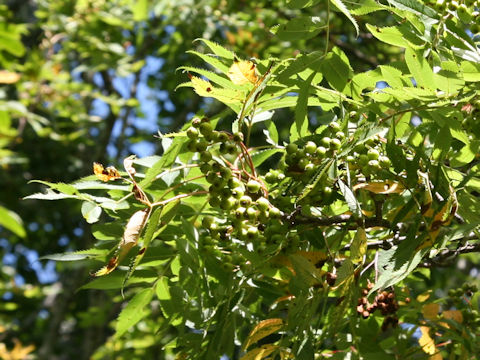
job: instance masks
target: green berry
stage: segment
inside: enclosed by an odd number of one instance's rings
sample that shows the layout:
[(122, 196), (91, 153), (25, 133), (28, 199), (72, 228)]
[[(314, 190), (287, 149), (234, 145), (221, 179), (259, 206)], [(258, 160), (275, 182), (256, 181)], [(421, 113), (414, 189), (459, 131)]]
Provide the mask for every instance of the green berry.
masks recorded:
[(199, 134), (199, 131), (194, 127), (189, 127), (186, 132), (188, 138), (193, 139), (194, 139), (198, 138)]
[(252, 200), (250, 196), (246, 195), (243, 195), (239, 200), (240, 205), (245, 207), (249, 206), (252, 202)]
[(279, 208), (273, 207), (269, 209), (269, 216), (273, 218), (280, 218), (282, 214), (280, 210), (278, 209)]
[(233, 134), (233, 141), (238, 142), (243, 142), (244, 138), (243, 133), (239, 132), (237, 132)]
[(212, 154), (208, 151), (202, 151), (200, 154), (200, 161), (206, 163), (212, 160)]
[(325, 137), (323, 138), (322, 138), (320, 142), (321, 142), (322, 145), (326, 147), (330, 147), (331, 139), (330, 137)]
[(205, 216), (202, 220), (202, 226), (207, 229), (210, 229), (212, 224), (215, 222), (214, 217), (210, 216)]
[(252, 207), (248, 207), (246, 213), (247, 216), (249, 220), (254, 221), (256, 220), (257, 216), (257, 211), (256, 209)]
[(199, 129), (201, 134), (205, 136), (207, 135), (205, 134), (211, 134), (213, 131), (212, 125), (211, 124), (207, 122), (204, 122), (200, 124)]
[(219, 142), (223, 143), (228, 141), (229, 139), (229, 137), (227, 133), (223, 132), (219, 132), (217, 136), (217, 142)]
[(256, 200), (256, 204), (259, 210), (264, 211), (268, 210), (270, 204), (269, 200), (263, 197), (261, 197)]
[(329, 127), (333, 129), (335, 131), (339, 131), (341, 129), (340, 124), (336, 123), (338, 122), (332, 121), (329, 125)]
[(238, 199), (239, 199), (244, 196), (245, 190), (243, 186), (239, 186), (237, 187), (236, 187), (231, 190), (232, 196)]
[(313, 155), (316, 150), (317, 146), (313, 141), (308, 141), (305, 146), (305, 149), (306, 153)]
[(237, 201), (234, 197), (230, 197), (226, 199), (223, 199), (220, 203), (220, 205), (221, 209), (226, 210), (228, 210), (236, 206)]
[(296, 153), (298, 149), (298, 145), (294, 144), (295, 143), (291, 143), (287, 145), (286, 150), (287, 154), (291, 154)]
[(250, 180), (249, 180), (247, 184), (247, 188), (249, 192), (254, 194), (261, 190), (261, 184), (257, 181), (252, 179)]
[(324, 158), (326, 156), (327, 150), (324, 146), (318, 146), (316, 150), (314, 155), (320, 158)]
[(345, 133), (343, 131), (339, 131), (335, 133), (335, 137), (340, 140), (341, 140), (345, 139)]
[(371, 160), (377, 160), (379, 157), (379, 151), (373, 148), (372, 148), (368, 150), (367, 155), (368, 159)]
[(341, 140), (340, 140), (337, 138), (332, 138), (330, 144), (330, 148), (335, 149), (339, 149), (341, 146)]
[(381, 167), (387, 169), (391, 166), (391, 160), (386, 156), (382, 156), (384, 155), (380, 156), (378, 160), (379, 162)]

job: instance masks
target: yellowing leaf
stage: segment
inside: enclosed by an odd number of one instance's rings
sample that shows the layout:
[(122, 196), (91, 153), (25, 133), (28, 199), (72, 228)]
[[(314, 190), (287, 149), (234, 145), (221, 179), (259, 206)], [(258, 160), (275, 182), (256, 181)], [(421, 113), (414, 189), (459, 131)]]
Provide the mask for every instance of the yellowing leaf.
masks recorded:
[(437, 316), (440, 308), (440, 305), (435, 303), (429, 303), (431, 304), (427, 304), (422, 307), (422, 313), (425, 318), (431, 320), (436, 319)]
[(431, 294), (431, 290), (428, 290), (428, 291), (417, 296), (417, 301), (422, 303), (423, 302), (424, 302), (430, 298)]
[(242, 356), (240, 360), (259, 360), (264, 359), (278, 348), (278, 346), (276, 345), (270, 344), (266, 344), (258, 348), (256, 348), (250, 351), (246, 354)]
[(0, 84), (12, 84), (16, 82), (20, 79), (20, 75), (17, 73), (4, 70), (0, 70)]
[(203, 79), (196, 76), (190, 76), (191, 84), (197, 94), (204, 97), (212, 97), (226, 104), (239, 102), (243, 100), (244, 96), (243, 92), (236, 90), (220, 88), (216, 88), (208, 81)]
[(227, 74), (230, 79), (234, 84), (238, 85), (242, 85), (250, 82), (250, 83), (254, 84), (258, 82), (258, 77), (256, 71), (256, 66), (253, 62), (245, 60), (241, 60), (235, 59)]
[(99, 163), (94, 162), (93, 167), (93, 171), (95, 175), (96, 175), (98, 179), (104, 182), (108, 182), (108, 181), (117, 179), (121, 177), (118, 171), (115, 167), (111, 166), (105, 169), (103, 165)]
[[(462, 323), (463, 321), (463, 316), (460, 310), (447, 310), (442, 313), (442, 318), (450, 320), (453, 320), (459, 323)], [(450, 326), (448, 323), (444, 322), (439, 322), (439, 325), (444, 326), (442, 327), (450, 328)]]
[(274, 318), (272, 319), (267, 319), (262, 321), (258, 324), (253, 329), (248, 336), (243, 347), (244, 350), (248, 348), (252, 344), (281, 329), (284, 325), (282, 318)]
[(378, 182), (362, 183), (356, 184), (353, 188), (353, 190), (362, 189), (378, 194), (383, 194), (402, 193), (405, 189), (403, 185), (397, 182), (390, 180)]
[(4, 343), (0, 343), (0, 359), (7, 360), (22, 360), (26, 359), (28, 354), (32, 352), (35, 348), (35, 346), (33, 345), (26, 346), (24, 347), (21, 342), (17, 339), (14, 339), (14, 344), (15, 342), (14, 348), (10, 351), (9, 351)]
[(425, 353), (432, 355), (436, 353), (436, 349), (434, 341), (430, 336), (429, 334), (430, 328), (426, 326), (421, 326), (420, 328), (422, 335), (418, 341), (420, 346)]

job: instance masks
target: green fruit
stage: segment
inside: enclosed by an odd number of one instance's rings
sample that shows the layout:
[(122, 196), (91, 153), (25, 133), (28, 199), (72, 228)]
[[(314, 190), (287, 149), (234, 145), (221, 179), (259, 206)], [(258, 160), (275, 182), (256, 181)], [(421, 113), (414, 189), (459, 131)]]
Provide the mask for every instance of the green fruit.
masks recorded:
[(233, 134), (233, 141), (238, 142), (243, 142), (244, 138), (243, 133), (239, 132), (237, 132)]
[(208, 163), (204, 163), (200, 165), (200, 171), (204, 174), (205, 174), (212, 170), (212, 168), (210, 164)]
[(239, 200), (240, 205), (245, 207), (249, 206), (252, 202), (252, 200), (250, 196), (246, 195), (243, 195)]
[(198, 152), (202, 152), (206, 150), (208, 146), (208, 144), (206, 140), (204, 139), (199, 139), (196, 143), (195, 150)]
[(280, 210), (278, 209), (279, 208), (273, 207), (269, 209), (269, 216), (273, 218), (280, 218), (282, 214)]
[(326, 156), (327, 150), (325, 147), (321, 146), (319, 146), (315, 151), (314, 155), (320, 158), (324, 158)]
[(225, 143), (226, 142), (229, 140), (229, 137), (227, 133), (223, 132), (219, 132), (217, 136), (217, 142)]
[(213, 184), (218, 178), (218, 176), (216, 172), (212, 171), (208, 173), (207, 172), (206, 179), (208, 183)]
[(220, 199), (216, 196), (211, 196), (209, 199), (209, 205), (212, 207), (218, 207), (220, 204)]
[(256, 209), (252, 207), (248, 207), (246, 213), (247, 216), (249, 220), (254, 221), (256, 220), (257, 216), (257, 211)]
[(306, 158), (301, 158), (298, 162), (297, 164), (298, 168), (302, 169), (300, 170), (305, 170), (306, 166), (309, 164), (309, 160)]
[(221, 209), (226, 210), (228, 210), (234, 207), (237, 203), (237, 199), (234, 198), (234, 197), (230, 197), (226, 199), (223, 199), (220, 203), (220, 205)]
[(380, 164), (381, 167), (387, 169), (391, 166), (391, 162), (389, 158), (386, 156), (380, 156), (378, 160)]
[(256, 239), (258, 237), (259, 233), (258, 227), (250, 226), (247, 231), (247, 238), (249, 238), (251, 240)]
[(322, 145), (328, 148), (329, 146), (330, 148), (331, 138), (329, 137), (326, 137), (322, 138), (320, 142), (321, 142)]
[(278, 175), (273, 171), (269, 171), (265, 176), (265, 181), (271, 184), (276, 182), (278, 179)]
[(212, 160), (212, 154), (208, 151), (202, 151), (200, 154), (200, 161), (206, 163)]
[(237, 199), (239, 199), (244, 196), (245, 190), (243, 186), (239, 186), (235, 188), (234, 188), (231, 190), (232, 196), (236, 198)]
[(230, 178), (232, 177), (232, 172), (230, 168), (228, 167), (224, 167), (222, 168), (221, 168), (219, 172), (220, 172), (220, 176), (226, 181)]
[(379, 157), (379, 151), (373, 148), (372, 148), (368, 150), (367, 155), (368, 159), (371, 160), (377, 160)]
[(192, 126), (195, 128), (199, 128), (199, 127), (201, 123), (201, 119), (197, 118), (196, 118), (192, 120)]
[(343, 131), (339, 131), (335, 133), (335, 137), (340, 140), (341, 140), (345, 139), (345, 133)]
[(194, 127), (189, 127), (186, 132), (188, 138), (193, 139), (194, 139), (198, 138), (199, 134), (199, 131)]
[(269, 200), (263, 197), (261, 197), (256, 200), (256, 204), (259, 210), (264, 211), (268, 210), (270, 204)]
[(245, 217), (246, 212), (246, 208), (244, 207), (240, 207), (235, 210), (235, 217), (238, 219), (244, 219)]
[(305, 146), (305, 149), (306, 153), (313, 155), (317, 148), (317, 145), (312, 141), (308, 141)]
[(213, 131), (212, 125), (210, 123), (206, 122), (202, 122), (199, 127), (200, 133), (205, 136), (207, 134), (211, 134)]
[(291, 154), (296, 153), (296, 152), (298, 149), (298, 145), (294, 144), (295, 143), (291, 143), (287, 145), (286, 150), (287, 154)]
[(333, 138), (332, 140), (331, 138), (330, 147), (331, 149), (335, 149), (335, 150), (340, 148), (341, 146), (341, 140), (340, 140), (337, 138)]
[(341, 129), (340, 124), (336, 123), (338, 122), (332, 121), (329, 125), (329, 127), (333, 129), (335, 131), (339, 131)]
[(377, 170), (381, 168), (378, 160), (369, 160), (368, 162), (368, 166), (372, 168), (373, 170)]
[(361, 155), (360, 155), (358, 159), (358, 163), (360, 166), (364, 166), (368, 164), (369, 158), (368, 159), (367, 155), (363, 154)]
[(210, 216), (205, 216), (202, 220), (202, 226), (207, 229), (210, 229), (212, 224), (215, 222), (214, 217)]
[(252, 179), (250, 180), (249, 180), (247, 184), (247, 188), (249, 192), (254, 194), (260, 191), (261, 187), (261, 184), (257, 181)]

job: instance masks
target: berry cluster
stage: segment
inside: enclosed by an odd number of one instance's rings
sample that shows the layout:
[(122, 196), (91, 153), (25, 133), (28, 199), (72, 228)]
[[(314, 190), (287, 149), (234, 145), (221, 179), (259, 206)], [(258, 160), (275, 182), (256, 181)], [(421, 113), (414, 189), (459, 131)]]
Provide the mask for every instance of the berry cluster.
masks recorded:
[(388, 170), (391, 165), (391, 160), (383, 153), (382, 146), (382, 139), (379, 137), (369, 139), (364, 143), (355, 146), (353, 154), (346, 157), (346, 159), (349, 164), (350, 169), (353, 170), (355, 175), (362, 174), (367, 177), (374, 177), (382, 169)]
[(203, 232), (203, 250), (220, 259), (226, 270), (243, 267), (247, 261), (243, 255), (246, 249), (257, 254), (272, 254), (284, 249), (294, 249), (298, 247), (299, 237), (294, 230), (290, 231), (282, 219), (283, 213), (270, 202), (267, 189), (260, 178), (255, 177), (255, 171), (251, 165), (249, 173), (245, 168), (249, 168), (249, 156), (248, 151), (243, 143), (243, 133), (230, 134), (226, 132), (214, 130), (208, 119), (204, 118), (194, 120), (186, 132), (190, 139), (189, 149), (199, 153), (199, 167), (209, 185), (209, 204), (213, 210), (217, 209), (223, 215), (218, 218), (214, 216), (204, 216), (202, 222)]
[(362, 297), (358, 299), (357, 311), (365, 320), (374, 312), (378, 309), (381, 312), (382, 316), (386, 316), (393, 315), (398, 311), (399, 306), (396, 300), (394, 292), (383, 291), (377, 295), (371, 304), (366, 297), (369, 291), (368, 287), (372, 287), (373, 284), (369, 284), (367, 288), (362, 290)]

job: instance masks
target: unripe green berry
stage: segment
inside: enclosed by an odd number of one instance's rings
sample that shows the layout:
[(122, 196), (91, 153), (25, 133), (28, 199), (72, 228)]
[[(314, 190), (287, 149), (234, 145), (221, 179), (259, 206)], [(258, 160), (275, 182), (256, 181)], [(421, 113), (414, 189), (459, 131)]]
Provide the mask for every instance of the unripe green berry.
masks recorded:
[(328, 148), (329, 146), (330, 148), (331, 138), (329, 137), (323, 137), (320, 142), (321, 142), (322, 145)]
[(268, 210), (270, 204), (269, 200), (263, 197), (261, 197), (256, 200), (256, 204), (259, 210), (264, 211)]
[(277, 174), (273, 171), (269, 171), (265, 176), (265, 181), (271, 184), (277, 181), (278, 179), (278, 178)]
[(335, 149), (335, 150), (340, 148), (341, 146), (341, 141), (337, 138), (333, 138), (332, 140), (331, 138), (330, 147), (331, 149)]
[(223, 181), (228, 181), (228, 179), (232, 177), (232, 172), (230, 168), (228, 167), (222, 167), (220, 170), (220, 176), (225, 180)]
[(338, 122), (332, 121), (329, 125), (329, 127), (333, 129), (335, 131), (339, 131), (341, 129), (340, 124), (336, 123)]
[(247, 238), (251, 240), (256, 239), (258, 237), (259, 233), (258, 228), (254, 226), (249, 226), (247, 232)]
[(239, 186), (235, 188), (234, 188), (231, 190), (232, 196), (238, 199), (239, 199), (244, 196), (245, 190), (243, 186)]
[(391, 162), (389, 158), (386, 156), (382, 156), (384, 155), (380, 156), (378, 160), (380, 164), (381, 167), (387, 169), (391, 166)]
[(380, 169), (380, 165), (378, 160), (369, 160), (368, 163), (368, 167), (369, 165), (372, 169), (376, 170)]
[(244, 139), (243, 133), (241, 132), (237, 132), (233, 134), (233, 141), (238, 142), (242, 142)]
[(205, 216), (202, 220), (202, 226), (207, 229), (210, 229), (212, 224), (215, 222), (214, 217), (210, 216)]
[(220, 207), (224, 210), (228, 210), (236, 206), (237, 201), (234, 197), (230, 197), (226, 199), (223, 199), (220, 203)]
[(200, 154), (200, 161), (205, 162), (209, 162), (212, 158), (212, 154), (208, 151), (202, 151)]
[(199, 139), (196, 143), (195, 150), (198, 152), (202, 152), (206, 150), (208, 145), (207, 141), (204, 139)]
[(211, 124), (207, 122), (204, 122), (200, 124), (199, 129), (201, 134), (205, 136), (207, 134), (211, 134), (213, 130), (212, 126)]
[(261, 188), (261, 184), (257, 181), (252, 179), (250, 180), (249, 180), (247, 184), (247, 188), (249, 192), (254, 194), (258, 192)]
[(257, 211), (256, 209), (252, 207), (248, 207), (246, 213), (247, 216), (250, 221), (255, 221), (257, 217)]
[(189, 127), (186, 132), (188, 138), (193, 139), (194, 139), (198, 138), (199, 134), (199, 131), (194, 127)]
[(204, 174), (205, 174), (212, 170), (212, 168), (210, 164), (208, 163), (202, 163), (200, 166), (200, 171)]
[(315, 156), (319, 157), (320, 158), (324, 158), (326, 156), (327, 150), (324, 146), (318, 146), (316, 150), (315, 151)]
[(246, 212), (246, 208), (244, 207), (240, 207), (235, 210), (235, 217), (238, 219), (243, 219), (245, 216)]
[(277, 218), (281, 217), (282, 213), (281, 212), (278, 208), (274, 207), (271, 207), (269, 210), (269, 216), (273, 218)]
[(309, 164), (309, 160), (306, 158), (301, 158), (298, 162), (297, 164), (298, 168), (302, 169), (300, 170), (305, 170), (306, 166)]
[(249, 206), (252, 202), (252, 200), (250, 196), (246, 195), (243, 195), (239, 200), (240, 205), (245, 207)]
[(339, 131), (335, 133), (335, 137), (340, 140), (341, 140), (345, 139), (345, 133), (343, 131)]
[(223, 132), (219, 132), (217, 136), (217, 142), (225, 143), (226, 142), (229, 140), (229, 137), (227, 133)]
[(305, 152), (312, 155), (316, 151), (317, 145), (312, 141), (308, 141), (305, 146)]
[(287, 154), (291, 154), (295, 153), (298, 149), (298, 145), (294, 143), (291, 143), (287, 145), (286, 150)]
[(379, 151), (373, 148), (372, 148), (368, 150), (367, 155), (368, 159), (371, 160), (377, 160), (379, 157)]

